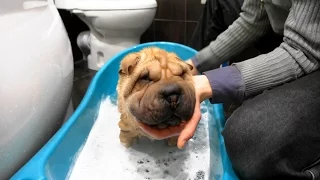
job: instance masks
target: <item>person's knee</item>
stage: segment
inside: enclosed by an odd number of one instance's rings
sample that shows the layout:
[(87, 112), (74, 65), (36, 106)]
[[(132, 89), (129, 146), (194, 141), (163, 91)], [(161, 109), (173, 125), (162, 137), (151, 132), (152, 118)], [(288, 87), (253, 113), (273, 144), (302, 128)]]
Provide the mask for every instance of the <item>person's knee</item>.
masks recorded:
[(257, 179), (274, 178), (275, 176), (292, 177), (300, 176), (305, 177), (305, 175), (299, 171), (319, 157), (320, 145), (315, 143), (319, 138), (320, 120), (319, 122), (320, 110), (319, 112), (320, 96), (319, 81), (320, 71), (313, 74), (296, 81), (265, 92), (245, 102), (236, 110), (233, 113), (227, 121), (223, 133), (226, 149), (229, 157), (236, 172), (242, 177), (246, 179)]
[[(250, 128), (250, 125), (237, 118), (237, 112), (235, 112), (229, 119), (222, 133), (229, 158), (231, 160), (233, 167), (235, 171), (241, 178), (246, 179), (261, 179), (262, 177), (266, 177), (268, 173), (267, 170), (271, 168), (266, 167), (267, 163), (265, 161), (264, 156), (260, 156), (264, 151), (258, 141), (260, 141), (266, 134), (259, 132), (259, 130), (255, 128)], [(242, 111), (240, 109), (236, 111)]]
[[(228, 155), (235, 171), (242, 179), (269, 179), (278, 177), (287, 178), (291, 178), (298, 175), (304, 177), (305, 175), (299, 172), (303, 166), (314, 159), (315, 155), (318, 155), (320, 146), (313, 145), (312, 141), (316, 140), (319, 135), (314, 129), (320, 129), (311, 127), (313, 126), (318, 127), (320, 123), (311, 123), (312, 125), (301, 126), (303, 119), (295, 113), (285, 116), (281, 113), (277, 113), (279, 107), (275, 105), (271, 108), (272, 101), (267, 98), (263, 99), (257, 99), (247, 101), (233, 113), (227, 121), (224, 129), (222, 133)], [(300, 147), (310, 147), (312, 144), (313, 148), (305, 149)], [(310, 118), (308, 121), (312, 122)], [(296, 133), (298, 132), (305, 132), (303, 133)]]
[(277, 152), (274, 150), (281, 146), (282, 142), (286, 140), (287, 133), (291, 134), (292, 128), (288, 131), (282, 131), (284, 127), (282, 126), (284, 122), (278, 121), (279, 127), (275, 127), (273, 123), (276, 122), (279, 117), (275, 116), (270, 118), (270, 114), (276, 109), (270, 108), (269, 98), (260, 96), (243, 103), (237, 110), (236, 109), (227, 121), (224, 129), (222, 133), (223, 134), (227, 152), (235, 170), (239, 176), (245, 179), (263, 179), (268, 177), (271, 178), (275, 173), (277, 158), (279, 157), (274, 156)]

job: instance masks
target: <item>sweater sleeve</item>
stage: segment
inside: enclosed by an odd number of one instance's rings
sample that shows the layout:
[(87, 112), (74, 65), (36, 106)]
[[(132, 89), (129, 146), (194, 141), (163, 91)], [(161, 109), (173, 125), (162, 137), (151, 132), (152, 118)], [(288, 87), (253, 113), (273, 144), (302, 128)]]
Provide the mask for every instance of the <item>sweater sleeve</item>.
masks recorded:
[(289, 14), (284, 26), (284, 42), (277, 48), (271, 52), (239, 63), (233, 63), (239, 69), (243, 79), (245, 88), (245, 92), (244, 96), (247, 97), (260, 93), (263, 91), (296, 79), (304, 75), (311, 73), (319, 68), (320, 52), (320, 0), (294, 0)]
[(226, 30), (217, 37), (215, 41), (213, 41), (206, 47), (201, 50), (198, 54), (191, 59), (198, 62), (196, 67), (199, 72), (207, 71), (213, 69), (218, 68), (222, 64), (245, 49), (251, 45), (267, 32), (267, 30), (271, 27), (269, 21), (268, 17), (264, 8), (261, 8), (261, 1), (257, 0), (245, 0), (242, 7), (242, 11), (240, 14), (239, 18), (230, 25), (227, 30)]

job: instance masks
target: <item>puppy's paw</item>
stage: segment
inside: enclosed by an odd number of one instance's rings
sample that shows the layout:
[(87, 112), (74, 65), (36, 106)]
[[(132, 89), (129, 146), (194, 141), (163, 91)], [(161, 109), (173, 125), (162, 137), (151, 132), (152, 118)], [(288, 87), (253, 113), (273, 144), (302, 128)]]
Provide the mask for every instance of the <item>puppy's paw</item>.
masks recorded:
[(167, 145), (171, 147), (178, 145), (177, 144), (178, 136), (173, 137), (169, 138), (167, 140)]
[(132, 128), (130, 124), (131, 123), (129, 123), (127, 118), (125, 118), (126, 116), (125, 117), (122, 113), (121, 116), (119, 123), (118, 121), (118, 127), (123, 131), (130, 131)]
[(126, 147), (130, 147), (135, 141), (136, 137), (133, 133), (129, 131), (125, 131), (121, 130), (119, 136), (120, 142)]

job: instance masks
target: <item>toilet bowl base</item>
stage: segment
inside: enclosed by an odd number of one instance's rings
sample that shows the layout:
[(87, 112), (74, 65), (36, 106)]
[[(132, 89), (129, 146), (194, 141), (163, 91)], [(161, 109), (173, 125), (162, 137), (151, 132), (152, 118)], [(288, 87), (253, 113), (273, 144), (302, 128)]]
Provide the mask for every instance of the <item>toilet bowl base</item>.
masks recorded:
[(90, 39), (90, 54), (88, 57), (88, 68), (92, 70), (98, 71), (107, 61), (115, 55), (124, 50), (133, 46), (140, 44), (140, 36), (136, 37), (110, 37), (98, 38), (92, 33), (91, 32)]

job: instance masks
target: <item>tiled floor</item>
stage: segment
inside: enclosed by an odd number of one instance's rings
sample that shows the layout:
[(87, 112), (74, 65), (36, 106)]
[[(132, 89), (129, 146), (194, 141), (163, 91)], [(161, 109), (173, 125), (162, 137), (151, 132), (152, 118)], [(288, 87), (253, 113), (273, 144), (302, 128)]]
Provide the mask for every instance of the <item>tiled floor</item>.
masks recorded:
[(85, 94), (90, 83), (96, 72), (87, 68), (87, 62), (82, 60), (80, 61), (75, 62), (74, 69), (74, 79), (73, 84), (72, 97), (73, 105), (74, 109), (76, 109), (80, 103)]

